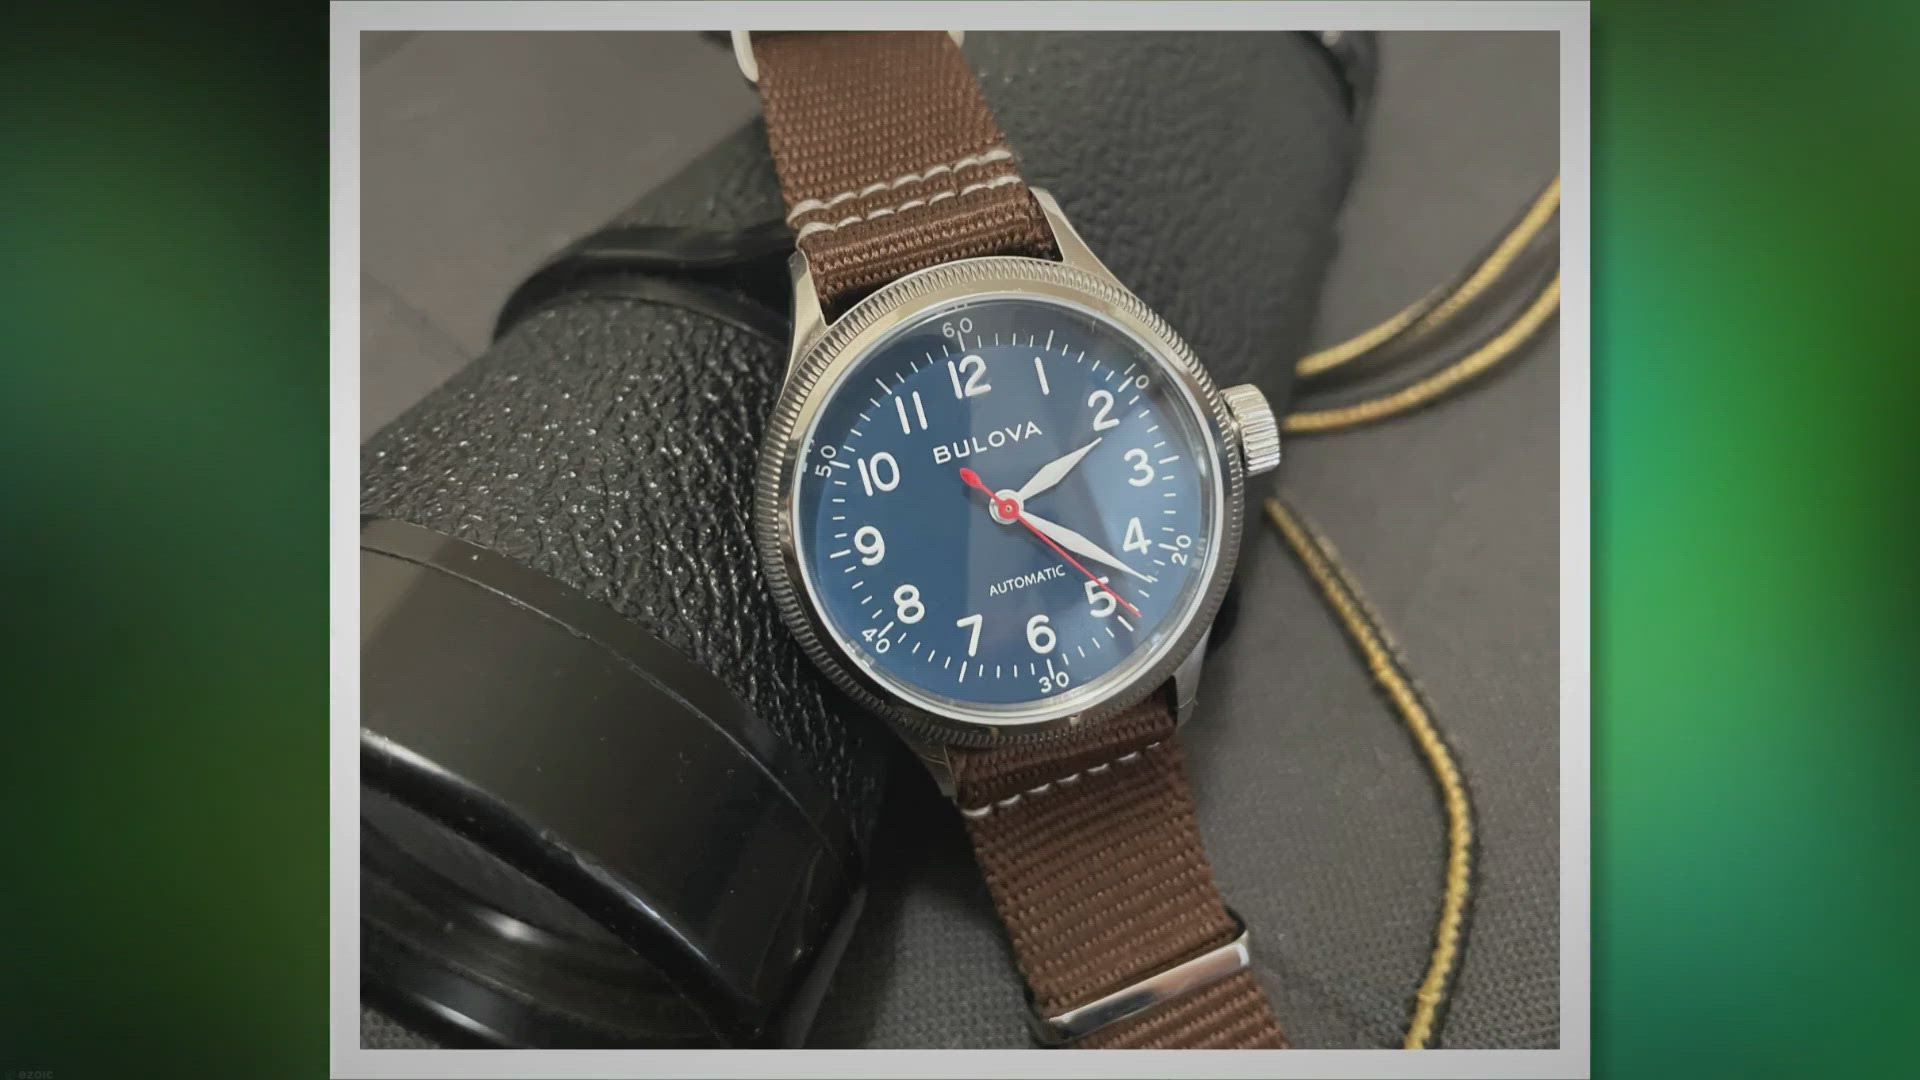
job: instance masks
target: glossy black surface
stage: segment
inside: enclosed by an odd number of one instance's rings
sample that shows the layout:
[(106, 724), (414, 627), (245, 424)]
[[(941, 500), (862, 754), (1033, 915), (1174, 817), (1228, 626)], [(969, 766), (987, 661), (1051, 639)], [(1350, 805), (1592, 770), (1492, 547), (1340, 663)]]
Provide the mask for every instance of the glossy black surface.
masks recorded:
[[(363, 924), (370, 927), (363, 962), (387, 1001), (396, 998), (487, 1045), (647, 1045), (776, 1044), (798, 1040), (859, 897), (851, 831), (827, 792), (718, 680), (627, 621), (557, 582), (479, 548), (406, 524), (376, 521), (362, 528), (362, 763), (368, 828)], [(385, 797), (469, 842), (473, 851), (429, 838), (431, 830), (381, 806)]]
[[(495, 336), (565, 293), (592, 282), (596, 295), (626, 295), (686, 307), (759, 333), (784, 338), (789, 287), (786, 261), (793, 250), (792, 232), (782, 220), (732, 230), (636, 225), (611, 226), (587, 235), (558, 254), (520, 284), (502, 305), (495, 326)], [(673, 296), (656, 293), (671, 288)]]

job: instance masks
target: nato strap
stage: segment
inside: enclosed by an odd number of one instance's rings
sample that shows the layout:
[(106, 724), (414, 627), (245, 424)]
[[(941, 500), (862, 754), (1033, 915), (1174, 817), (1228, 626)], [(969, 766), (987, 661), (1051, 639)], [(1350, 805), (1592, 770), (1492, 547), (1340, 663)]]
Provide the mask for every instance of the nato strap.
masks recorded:
[(943, 32), (754, 32), (751, 41), (771, 149), (798, 246), (806, 254), (823, 309), (832, 312), (904, 274), (954, 260), (992, 255), (1051, 256), (1053, 237), (959, 47)]
[[(1245, 930), (1224, 905), (1203, 849), (1170, 699), (1165, 689), (1120, 715), (1055, 742), (990, 749), (951, 751), (958, 800), (991, 893), (1029, 987), (1038, 1032), (1087, 1048), (1284, 1048), (1287, 1044), (1239, 945), (1237, 964), (1226, 962)], [(1078, 1037), (1054, 1019), (1090, 1011), (1097, 1003), (1124, 1016)]]
[[(1168, 695), (1163, 691), (1118, 717), (1044, 745), (953, 752), (956, 792), (990, 888), (1031, 991), (1037, 1033), (1082, 1047), (1172, 1048), (1277, 1048), (1286, 1046), (1266, 999), (1245, 964), (1243, 929), (1223, 904), (1201, 845)], [(830, 313), (904, 274), (954, 260), (992, 255), (1053, 256), (1053, 236), (957, 44), (937, 32), (755, 32), (750, 39), (772, 152), (799, 249), (806, 255), (823, 308)]]

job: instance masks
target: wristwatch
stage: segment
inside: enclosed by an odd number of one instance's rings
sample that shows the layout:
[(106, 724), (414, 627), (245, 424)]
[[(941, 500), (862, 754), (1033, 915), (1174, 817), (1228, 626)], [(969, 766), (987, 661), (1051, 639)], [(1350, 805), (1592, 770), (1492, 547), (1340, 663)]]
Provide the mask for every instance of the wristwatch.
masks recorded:
[(952, 33), (734, 33), (741, 69), (757, 85), (797, 251), (792, 258), (794, 327), (787, 377), (769, 423), (756, 480), (755, 534), (770, 591), (792, 633), (828, 677), (908, 740), (958, 806), (1028, 987), (1034, 1034), (1050, 1046), (1280, 1048), (1286, 1043), (1249, 965), (1248, 931), (1220, 897), (1199, 837), (1177, 730), (1192, 708), (1207, 636), (1231, 577), (1241, 536), (1246, 478), (1278, 464), (1278, 425), (1257, 388), (1217, 388), (1183, 341), (1100, 263), (1047, 192), (1027, 186)]

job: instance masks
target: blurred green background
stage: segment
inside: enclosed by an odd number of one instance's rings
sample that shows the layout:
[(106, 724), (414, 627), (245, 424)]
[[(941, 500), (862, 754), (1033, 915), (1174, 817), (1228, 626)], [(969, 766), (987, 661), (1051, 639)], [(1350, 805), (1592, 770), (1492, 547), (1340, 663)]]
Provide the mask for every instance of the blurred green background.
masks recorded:
[(6, 612), (0, 795), (0, 1078), (46, 1069), (57, 1079), (181, 1074), (315, 1076), (326, 1073), (327, 885), (327, 117), (325, 12), (124, 4), (109, 8), (10, 5), (0, 41), (0, 477), (0, 609)]
[(1920, 351), (1913, 334), (1920, 211), (1912, 199), (1920, 156), (1920, 8), (1910, 4), (1602, 5), (1595, 10), (1595, 397), (1595, 1062), (1597, 1075), (1912, 1075), (1920, 909), (1920, 640), (1912, 527), (1920, 518)]
[[(0, 585), (5, 591), (6, 740), (0, 748), (0, 1076), (324, 1075), (327, 1065), (327, 123), (325, 10), (124, 5), (11, 9), (0, 52)], [(1594, 13), (1595, 1070), (1597, 1075), (1910, 1075), (1920, 903), (1920, 733), (1920, 581), (1908, 539), (1919, 516), (1920, 355), (1907, 324), (1916, 302), (1920, 9), (1910, 4), (1599, 4)]]

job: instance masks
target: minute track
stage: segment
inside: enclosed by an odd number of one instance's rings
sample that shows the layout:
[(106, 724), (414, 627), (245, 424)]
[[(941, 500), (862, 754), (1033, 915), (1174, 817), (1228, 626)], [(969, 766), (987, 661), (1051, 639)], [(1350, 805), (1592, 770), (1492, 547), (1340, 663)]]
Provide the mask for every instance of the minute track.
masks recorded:
[[(1189, 623), (1206, 581), (1219, 513), (1219, 455), (1209, 420), (1160, 357), (1129, 332), (1075, 307), (1037, 300), (996, 298), (935, 309), (902, 325), (835, 376), (836, 386), (869, 388), (868, 392), (824, 390), (795, 457), (794, 546), (824, 630), (854, 665), (898, 694), (971, 715), (1053, 708), (1101, 699), (1167, 649)], [(1016, 494), (1044, 466), (1084, 450), (1061, 481), (1028, 494), (1028, 518), (1053, 534), (989, 517), (986, 497), (956, 480), (963, 466)], [(871, 527), (879, 537), (858, 577), (819, 575), (812, 561), (846, 545), (832, 534)], [(1186, 561), (1146, 562), (1140, 538), (1170, 525), (1187, 538)], [(869, 482), (866, 465), (884, 454), (898, 462), (898, 481), (881, 489)], [(903, 622), (898, 589), (920, 600)], [(1150, 477), (1127, 454), (1149, 458)]]

